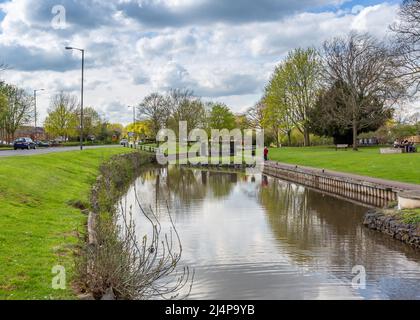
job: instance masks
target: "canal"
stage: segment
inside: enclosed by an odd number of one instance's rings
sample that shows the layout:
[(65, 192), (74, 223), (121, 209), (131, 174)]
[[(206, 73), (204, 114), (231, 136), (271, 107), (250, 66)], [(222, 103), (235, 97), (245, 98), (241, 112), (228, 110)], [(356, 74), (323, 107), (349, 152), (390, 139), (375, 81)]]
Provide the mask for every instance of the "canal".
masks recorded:
[[(180, 267), (187, 265), (195, 270), (195, 279), (189, 299), (420, 299), (420, 252), (383, 234), (365, 228), (362, 223), (367, 207), (329, 196), (292, 183), (262, 175), (248, 176), (243, 173), (199, 170), (172, 166), (167, 168), (153, 167), (146, 169), (133, 185), (123, 201), (126, 206), (132, 206), (139, 240), (148, 232), (149, 223), (136, 205), (136, 195), (145, 208), (151, 208), (158, 217), (164, 229), (170, 227), (169, 209), (183, 245), (183, 253)], [(363, 275), (363, 269), (366, 273), (366, 286), (352, 285), (357, 274)]]

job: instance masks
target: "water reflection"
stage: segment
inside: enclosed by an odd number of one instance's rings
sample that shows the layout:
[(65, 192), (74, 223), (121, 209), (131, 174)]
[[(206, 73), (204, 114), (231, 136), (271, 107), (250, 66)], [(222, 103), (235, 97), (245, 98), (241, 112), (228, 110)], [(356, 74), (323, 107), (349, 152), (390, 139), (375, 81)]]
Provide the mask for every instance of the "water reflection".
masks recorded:
[[(184, 246), (183, 262), (196, 268), (196, 281), (191, 295), (192, 299), (395, 299), (403, 298), (420, 299), (420, 253), (386, 236), (364, 228), (361, 223), (366, 208), (310, 190), (294, 184), (265, 176), (247, 176), (242, 173), (195, 170), (175, 167), (153, 168), (143, 173), (127, 196), (127, 203), (134, 203), (134, 191), (146, 206), (150, 206), (160, 217), (163, 226), (168, 225), (167, 206), (171, 210)], [(357, 265), (365, 266), (367, 273), (367, 286), (365, 290), (353, 289), (351, 282), (353, 277), (352, 268)], [(136, 214), (139, 236), (144, 235), (142, 215)]]

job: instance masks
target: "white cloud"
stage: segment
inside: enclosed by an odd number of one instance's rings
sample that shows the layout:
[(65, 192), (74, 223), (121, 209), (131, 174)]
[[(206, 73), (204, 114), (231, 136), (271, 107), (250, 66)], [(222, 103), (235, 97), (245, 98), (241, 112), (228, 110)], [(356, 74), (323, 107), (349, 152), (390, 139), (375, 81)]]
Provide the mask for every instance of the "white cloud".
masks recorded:
[[(247, 18), (243, 11), (237, 12), (238, 18), (230, 11), (216, 10), (218, 4), (223, 7), (229, 4), (234, 7), (233, 1), (215, 1), (203, 0), (199, 3), (189, 0), (155, 1), (143, 1), (143, 13), (151, 10), (160, 4), (172, 10), (165, 11), (165, 15), (172, 14), (170, 21), (159, 21), (146, 27), (147, 23), (133, 13), (115, 11), (118, 7), (128, 10), (134, 1), (109, 1), (89, 0), (90, 9), (78, 18), (73, 18), (78, 6), (83, 9), (87, 6), (83, 0), (69, 0), (71, 29), (60, 31), (49, 28), (47, 18), (51, 17), (47, 7), (56, 1), (14, 0), (1, 5), (7, 16), (1, 21), (0, 46), (0, 59), (16, 67), (5, 74), (6, 79), (27, 88), (45, 87), (51, 91), (64, 90), (78, 94), (80, 83), (80, 55), (76, 52), (72, 53), (64, 51), (64, 46), (69, 44), (86, 48), (86, 102), (107, 113), (111, 120), (128, 122), (131, 118), (129, 110), (125, 106), (138, 103), (146, 94), (154, 90), (166, 90), (173, 87), (190, 87), (197, 94), (230, 104), (237, 112), (254, 104), (262, 93), (264, 85), (275, 65), (292, 49), (299, 46), (316, 46), (333, 36), (344, 35), (352, 29), (371, 32), (379, 37), (385, 36), (389, 25), (396, 15), (397, 6), (386, 3), (352, 9), (309, 12), (304, 11), (310, 1), (303, 1), (299, 4), (284, 0), (281, 13), (275, 15), (267, 13), (274, 1), (262, 1), (260, 10)], [(185, 7), (196, 9), (199, 18), (203, 8), (207, 8), (210, 20), (197, 21), (194, 17), (181, 23), (172, 17), (186, 15)], [(41, 116), (45, 116), (48, 103), (46, 96), (40, 100)], [(244, 10), (253, 11), (255, 1), (243, 0)], [(318, 0), (317, 5), (330, 4), (339, 6), (342, 1)], [(94, 16), (95, 8), (100, 16)]]

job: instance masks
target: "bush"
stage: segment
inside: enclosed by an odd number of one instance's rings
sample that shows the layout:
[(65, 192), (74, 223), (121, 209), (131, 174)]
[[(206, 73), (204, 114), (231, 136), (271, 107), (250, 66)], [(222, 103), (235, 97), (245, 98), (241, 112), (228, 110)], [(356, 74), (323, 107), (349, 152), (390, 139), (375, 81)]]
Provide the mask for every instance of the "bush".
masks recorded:
[[(130, 300), (139, 299), (149, 299), (154, 297), (173, 298), (177, 297), (179, 291), (187, 285), (192, 278), (189, 269), (185, 267), (179, 274), (176, 269), (182, 254), (182, 247), (174, 225), (172, 225), (175, 235), (175, 240), (172, 235), (161, 234), (160, 225), (153, 213), (146, 214), (137, 198), (137, 203), (141, 211), (145, 214), (153, 229), (153, 235), (150, 241), (145, 237), (142, 243), (138, 243), (131, 212), (121, 210), (121, 214), (117, 214), (116, 204), (127, 190), (129, 185), (139, 174), (142, 167), (153, 161), (151, 156), (143, 153), (134, 152), (116, 157), (101, 167), (101, 174), (92, 192), (91, 203), (92, 211), (89, 228), (91, 229), (89, 242), (84, 246), (82, 255), (78, 262), (78, 274), (79, 284), (83, 291), (92, 294), (95, 299), (100, 299), (106, 295), (116, 299)], [(165, 278), (176, 277), (172, 285)], [(156, 284), (165, 279), (165, 284)]]

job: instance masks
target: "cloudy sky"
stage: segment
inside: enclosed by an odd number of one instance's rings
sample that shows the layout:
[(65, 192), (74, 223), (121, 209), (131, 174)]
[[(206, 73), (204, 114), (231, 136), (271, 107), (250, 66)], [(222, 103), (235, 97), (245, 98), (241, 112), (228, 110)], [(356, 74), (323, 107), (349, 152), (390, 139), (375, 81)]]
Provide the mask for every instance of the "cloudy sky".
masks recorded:
[(387, 27), (395, 18), (400, 0), (358, 0), (119, 0), (0, 0), (0, 61), (9, 65), (11, 69), (1, 75), (2, 79), (31, 91), (35, 88), (48, 89), (39, 98), (40, 117), (45, 118), (50, 96), (61, 90), (79, 95), (80, 77), (80, 53), (63, 50), (66, 44), (86, 49), (86, 104), (97, 108), (111, 121), (128, 123), (132, 116), (127, 106), (139, 103), (149, 92), (188, 87), (205, 99), (226, 102), (235, 112), (241, 112), (254, 104), (261, 97), (264, 86), (274, 67), (294, 47), (317, 46), (331, 37), (346, 34), (351, 30), (368, 31), (381, 38), (387, 36)]

